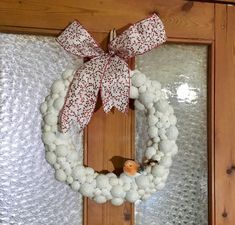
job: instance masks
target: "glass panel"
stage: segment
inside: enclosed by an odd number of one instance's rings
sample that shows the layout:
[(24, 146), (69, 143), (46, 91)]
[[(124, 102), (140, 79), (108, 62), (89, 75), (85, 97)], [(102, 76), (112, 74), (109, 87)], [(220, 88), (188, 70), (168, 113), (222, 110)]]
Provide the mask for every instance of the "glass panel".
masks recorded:
[[(208, 213), (207, 172), (207, 46), (201, 45), (166, 44), (150, 52), (150, 53), (137, 57), (137, 68), (153, 79), (160, 81), (168, 97), (170, 102), (174, 108), (178, 121), (179, 136), (177, 141), (179, 149), (179, 153), (174, 158), (174, 162), (171, 168), (167, 183), (163, 190), (153, 195), (150, 199), (145, 202), (137, 203), (135, 213), (136, 225), (208, 225)], [(145, 148), (146, 135), (145, 118), (140, 112), (136, 117), (137, 122), (136, 133), (136, 140), (137, 158), (141, 161), (143, 153), (141, 149)]]
[[(64, 225), (77, 225), (82, 224), (82, 200), (80, 195), (74, 192), (66, 185), (56, 181), (54, 178), (54, 169), (46, 162), (44, 148), (41, 138), (41, 124), (42, 118), (39, 111), (39, 107), (49, 93), (49, 89), (53, 81), (60, 77), (63, 71), (67, 68), (73, 67), (77, 62), (66, 53), (55, 41), (53, 37), (41, 37), (25, 35), (18, 35), (0, 34), (0, 140), (1, 145), (0, 154), (0, 224), (13, 224), (22, 225), (31, 224), (36, 225), (42, 224), (53, 225), (57, 224)], [(81, 144), (78, 149), (82, 147)]]

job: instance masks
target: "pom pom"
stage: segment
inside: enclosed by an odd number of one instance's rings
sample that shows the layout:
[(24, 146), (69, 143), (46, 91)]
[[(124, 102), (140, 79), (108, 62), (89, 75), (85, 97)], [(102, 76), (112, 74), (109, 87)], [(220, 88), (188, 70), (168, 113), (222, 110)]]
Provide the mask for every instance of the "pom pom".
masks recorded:
[(52, 86), (52, 92), (55, 93), (59, 93), (59, 92), (64, 90), (65, 87), (63, 81), (62, 80), (58, 80), (54, 82)]
[(80, 187), (80, 183), (78, 181), (74, 181), (71, 185), (72, 190), (77, 191), (78, 191)]
[(139, 198), (138, 192), (136, 191), (128, 191), (126, 195), (126, 199), (130, 202), (132, 203), (136, 202)]
[(172, 140), (176, 140), (178, 136), (179, 133), (177, 128), (174, 126), (170, 126), (167, 131), (166, 134), (168, 138)]
[(61, 169), (57, 169), (59, 170), (56, 170), (55, 174), (55, 178), (59, 181), (64, 182), (66, 180), (66, 176), (65, 172)]
[(130, 88), (130, 98), (133, 99), (137, 99), (139, 94), (138, 91), (138, 89), (136, 87), (132, 86)]
[(123, 204), (124, 200), (121, 198), (113, 198), (111, 201), (112, 204), (116, 206), (119, 206)]
[(131, 80), (132, 85), (136, 87), (139, 87), (145, 84), (146, 78), (146, 76), (139, 71), (136, 71), (132, 77)]
[(112, 196), (117, 197), (122, 197), (120, 198), (124, 197), (124, 195), (123, 197), (124, 193), (123, 189), (121, 185), (115, 185), (117, 186), (113, 186), (111, 190), (111, 192)]
[(154, 138), (158, 136), (158, 128), (154, 126), (150, 126), (152, 127), (149, 127), (148, 132), (148, 134), (150, 138)]
[(136, 180), (135, 178), (137, 186), (141, 189), (145, 189), (146, 188), (149, 186), (149, 181), (147, 177), (143, 175), (139, 175), (141, 176), (136, 177)]
[(101, 189), (104, 188), (105, 188), (109, 185), (109, 181), (108, 177), (104, 176), (106, 175), (101, 174), (96, 177), (97, 187)]
[(48, 163), (52, 165), (55, 164), (56, 160), (56, 155), (52, 152), (47, 152), (45, 156), (46, 159)]

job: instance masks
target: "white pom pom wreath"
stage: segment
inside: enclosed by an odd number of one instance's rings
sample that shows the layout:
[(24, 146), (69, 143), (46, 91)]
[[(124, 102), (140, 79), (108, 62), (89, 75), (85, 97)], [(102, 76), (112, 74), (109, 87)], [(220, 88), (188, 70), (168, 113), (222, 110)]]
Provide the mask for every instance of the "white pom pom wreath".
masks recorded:
[(135, 109), (138, 111), (143, 111), (147, 116), (148, 134), (149, 138), (146, 143), (145, 159), (155, 161), (155, 163), (146, 166), (143, 172), (133, 177), (131, 177), (123, 173), (118, 177), (114, 173), (102, 174), (95, 172), (93, 168), (83, 166), (78, 161), (79, 158), (78, 153), (75, 149), (75, 144), (69, 134), (60, 133), (57, 126), (58, 118), (59, 113), (63, 106), (68, 87), (73, 78), (74, 70), (66, 70), (63, 74), (61, 79), (54, 82), (51, 89), (51, 93), (41, 105), (40, 110), (43, 116), (42, 131), (42, 139), (44, 143), (46, 151), (45, 157), (48, 163), (52, 165), (55, 169), (55, 178), (59, 181), (64, 182), (71, 186), (72, 190), (76, 191), (100, 204), (110, 200), (112, 204), (118, 206), (122, 204), (125, 200), (133, 203), (139, 200), (147, 200), (151, 194), (163, 188), (167, 179), (169, 173), (169, 169), (172, 164), (172, 157), (178, 152), (178, 148), (175, 142), (178, 136), (178, 130), (176, 127), (177, 120), (173, 109), (166, 100), (165, 95), (161, 90), (161, 83), (148, 79), (144, 74), (137, 70), (131, 72), (131, 77), (130, 98), (135, 100)]

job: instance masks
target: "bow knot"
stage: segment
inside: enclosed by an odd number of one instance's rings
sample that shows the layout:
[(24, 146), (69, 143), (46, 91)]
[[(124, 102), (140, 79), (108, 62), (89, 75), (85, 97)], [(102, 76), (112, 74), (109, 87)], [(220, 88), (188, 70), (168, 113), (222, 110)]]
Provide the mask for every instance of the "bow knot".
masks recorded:
[(137, 23), (131, 26), (120, 35), (114, 38), (109, 44), (108, 49), (108, 53), (104, 52), (88, 32), (78, 21), (75, 21), (65, 29), (65, 30), (57, 39), (60, 45), (67, 51), (79, 57), (89, 58), (90, 60), (77, 69), (68, 91), (64, 105), (60, 113), (60, 127), (62, 132), (68, 131), (72, 122), (75, 121), (79, 123), (81, 129), (83, 128), (89, 123), (95, 107), (99, 90), (100, 90), (104, 111), (109, 112), (113, 106), (122, 112), (126, 112), (128, 108), (130, 83), (130, 72), (126, 60), (151, 50), (166, 41), (166, 35), (162, 22), (156, 14), (153, 14), (152, 16)]

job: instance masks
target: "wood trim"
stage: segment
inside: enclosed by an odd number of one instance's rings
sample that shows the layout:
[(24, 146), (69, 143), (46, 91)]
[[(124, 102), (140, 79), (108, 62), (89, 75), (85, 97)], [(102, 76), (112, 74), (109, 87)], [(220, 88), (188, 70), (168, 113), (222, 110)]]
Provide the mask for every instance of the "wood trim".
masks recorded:
[(215, 30), (215, 35), (216, 39), (215, 46), (215, 111), (215, 185), (215, 224), (224, 225), (234, 225), (235, 217), (235, 176), (235, 156), (234, 152), (235, 144), (234, 134), (235, 114), (235, 99), (234, 97), (235, 93), (234, 89), (235, 79), (235, 51), (234, 53), (235, 45), (235, 7), (226, 5), (216, 5)]
[(209, 225), (215, 225), (215, 166), (214, 162), (215, 158), (215, 142), (214, 138), (215, 134), (215, 81), (214, 83), (215, 77), (215, 59), (214, 55), (215, 51), (215, 44), (213, 41), (208, 47), (208, 83), (207, 81), (208, 87), (207, 97), (208, 99), (208, 120), (207, 118), (208, 126), (207, 125), (208, 133), (208, 139), (207, 137), (208, 145), (208, 217)]
[(0, 0), (0, 32), (12, 32), (36, 34), (58, 35), (67, 25), (75, 19), (77, 19), (91, 32), (97, 32), (106, 33), (113, 28), (120, 29), (144, 18), (155, 12), (159, 14), (165, 24), (167, 33), (169, 37), (189, 38), (198, 38), (210, 40), (214, 38), (214, 7), (211, 3), (188, 2), (181, 0), (161, 1), (163, 0), (148, 0), (144, 5), (142, 0), (129, 0), (127, 5), (126, 1), (106, 0), (101, 1), (99, 0), (88, 1), (78, 0), (40, 0)]

